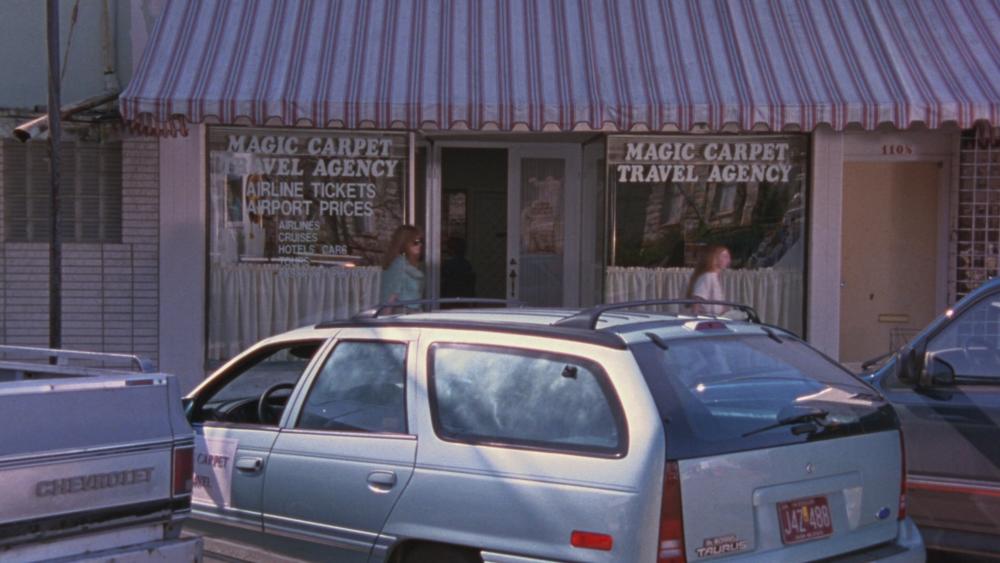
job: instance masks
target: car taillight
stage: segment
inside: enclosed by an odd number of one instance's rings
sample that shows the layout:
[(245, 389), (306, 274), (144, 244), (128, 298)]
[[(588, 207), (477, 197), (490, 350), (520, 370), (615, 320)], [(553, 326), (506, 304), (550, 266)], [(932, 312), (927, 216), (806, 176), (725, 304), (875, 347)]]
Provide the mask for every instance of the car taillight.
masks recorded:
[(193, 446), (184, 446), (180, 447), (175, 447), (173, 451), (173, 479), (172, 492), (173, 496), (179, 496), (191, 494), (193, 486), (193, 454), (194, 450)]
[(684, 547), (680, 476), (677, 462), (668, 461), (666, 465), (663, 486), (658, 552), (658, 563), (686, 563), (686, 559)]
[(898, 516), (898, 520), (903, 521), (906, 517), (906, 503), (907, 481), (907, 474), (905, 448), (902, 429), (899, 430), (900, 448), (901, 475), (900, 496), (899, 494)]

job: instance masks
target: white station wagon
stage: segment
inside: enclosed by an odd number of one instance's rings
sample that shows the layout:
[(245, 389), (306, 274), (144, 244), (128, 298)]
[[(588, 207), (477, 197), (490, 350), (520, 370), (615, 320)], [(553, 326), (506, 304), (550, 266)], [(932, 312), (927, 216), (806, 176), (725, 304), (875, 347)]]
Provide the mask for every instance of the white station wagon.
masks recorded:
[(347, 321), (325, 323), (265, 339), (222, 367), (189, 395), (186, 410), (198, 437), (192, 529), (253, 545), (265, 561), (281, 556), (343, 562), (479, 561), (517, 563), (548, 561), (656, 562), (731, 561), (924, 561), (922, 537), (906, 514), (902, 439), (896, 414), (878, 392), (790, 333), (758, 323), (751, 308), (727, 304), (748, 314), (748, 321), (652, 312), (657, 305), (687, 303), (672, 301), (603, 305), (588, 310), (467, 308), (396, 315), (374, 310)]

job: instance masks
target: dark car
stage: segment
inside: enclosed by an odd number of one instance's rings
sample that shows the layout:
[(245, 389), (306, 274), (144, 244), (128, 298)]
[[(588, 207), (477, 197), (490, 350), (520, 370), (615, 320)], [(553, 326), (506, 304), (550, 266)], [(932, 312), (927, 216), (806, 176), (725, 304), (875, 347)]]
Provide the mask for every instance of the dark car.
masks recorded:
[(883, 365), (864, 377), (878, 388), (896, 408), (904, 430), (909, 498), (908, 512), (918, 524), (929, 548), (1000, 559), (1000, 283), (1000, 279), (990, 281), (965, 297), (889, 358)]

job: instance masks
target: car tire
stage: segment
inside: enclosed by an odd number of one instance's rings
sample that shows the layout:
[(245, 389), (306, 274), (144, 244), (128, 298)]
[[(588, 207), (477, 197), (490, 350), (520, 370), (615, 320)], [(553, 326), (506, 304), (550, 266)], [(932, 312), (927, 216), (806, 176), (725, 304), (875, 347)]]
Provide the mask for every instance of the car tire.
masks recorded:
[(475, 551), (451, 546), (436, 544), (419, 544), (407, 550), (403, 563), (482, 563), (482, 559)]

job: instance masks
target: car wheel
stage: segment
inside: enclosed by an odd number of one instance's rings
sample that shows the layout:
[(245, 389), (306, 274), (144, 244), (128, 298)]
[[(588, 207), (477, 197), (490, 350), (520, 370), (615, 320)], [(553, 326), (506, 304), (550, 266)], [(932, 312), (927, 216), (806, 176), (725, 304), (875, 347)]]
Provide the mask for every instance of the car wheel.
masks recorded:
[(403, 560), (406, 563), (482, 563), (480, 556), (475, 551), (450, 546), (435, 544), (420, 544), (408, 550)]

